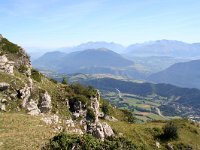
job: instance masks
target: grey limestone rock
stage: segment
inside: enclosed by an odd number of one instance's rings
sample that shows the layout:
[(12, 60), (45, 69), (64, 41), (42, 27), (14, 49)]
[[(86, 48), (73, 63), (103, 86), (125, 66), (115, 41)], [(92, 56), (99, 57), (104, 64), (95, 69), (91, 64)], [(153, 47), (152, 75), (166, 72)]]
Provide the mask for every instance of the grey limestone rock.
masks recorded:
[(41, 112), (42, 113), (46, 113), (50, 112), (52, 108), (51, 101), (51, 97), (46, 90), (45, 93), (41, 94), (41, 98), (39, 102), (39, 108)]

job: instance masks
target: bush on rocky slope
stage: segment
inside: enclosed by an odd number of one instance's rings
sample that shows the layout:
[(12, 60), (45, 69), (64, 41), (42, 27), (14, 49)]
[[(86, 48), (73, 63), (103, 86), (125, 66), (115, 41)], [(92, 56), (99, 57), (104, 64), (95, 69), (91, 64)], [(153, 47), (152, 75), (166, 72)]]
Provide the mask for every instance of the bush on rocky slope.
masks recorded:
[(102, 141), (93, 137), (93, 136), (86, 134), (82, 136), (74, 135), (69, 135), (65, 133), (60, 133), (60, 134), (52, 138), (49, 143), (42, 149), (45, 150), (69, 150), (73, 149), (80, 150), (119, 150), (125, 149), (128, 150), (132, 150), (136, 149), (136, 146), (129, 140), (123, 137), (115, 137), (107, 139), (104, 141)]

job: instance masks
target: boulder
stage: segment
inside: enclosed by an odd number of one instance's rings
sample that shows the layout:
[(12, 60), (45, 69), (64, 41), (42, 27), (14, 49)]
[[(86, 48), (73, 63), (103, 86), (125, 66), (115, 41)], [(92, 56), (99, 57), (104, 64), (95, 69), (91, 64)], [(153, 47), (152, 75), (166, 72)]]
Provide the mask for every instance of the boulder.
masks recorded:
[(42, 113), (46, 113), (50, 112), (52, 108), (51, 101), (51, 97), (46, 90), (45, 93), (41, 94), (41, 97), (39, 103), (39, 108), (41, 112)]
[(0, 84), (0, 91), (2, 91), (8, 89), (10, 86), (8, 83), (2, 82)]
[(107, 123), (103, 122), (104, 123), (98, 122), (96, 123), (88, 123), (87, 126), (87, 133), (91, 134), (97, 138), (102, 139), (100, 140), (104, 140), (106, 138), (114, 136), (114, 133), (112, 129)]
[(97, 123), (96, 127), (95, 136), (95, 137), (100, 139), (103, 140), (104, 140), (105, 136), (103, 127), (101, 123)]
[(105, 137), (107, 138), (108, 137), (114, 136), (114, 133), (111, 127), (105, 122), (103, 122), (102, 125)]

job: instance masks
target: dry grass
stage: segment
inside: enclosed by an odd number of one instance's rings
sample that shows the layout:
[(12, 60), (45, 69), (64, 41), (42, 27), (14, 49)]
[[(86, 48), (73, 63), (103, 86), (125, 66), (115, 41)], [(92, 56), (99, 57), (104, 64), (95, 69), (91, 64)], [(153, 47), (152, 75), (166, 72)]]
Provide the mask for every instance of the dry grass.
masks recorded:
[(51, 127), (46, 125), (41, 121), (39, 117), (36, 117), (28, 115), (17, 113), (0, 113), (0, 150), (36, 150), (41, 148), (49, 139), (53, 137), (56, 133), (54, 133)]

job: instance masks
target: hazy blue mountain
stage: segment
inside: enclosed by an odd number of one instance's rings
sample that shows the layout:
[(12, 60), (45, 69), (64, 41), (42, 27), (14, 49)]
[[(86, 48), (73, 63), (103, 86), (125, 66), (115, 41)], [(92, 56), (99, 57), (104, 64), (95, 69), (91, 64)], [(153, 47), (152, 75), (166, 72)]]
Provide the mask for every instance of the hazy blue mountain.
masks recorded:
[(140, 44), (135, 44), (131, 45), (125, 50), (125, 54), (135, 56), (164, 56), (183, 57), (195, 57), (200, 56), (200, 44), (198, 43), (191, 44), (173, 40), (159, 40), (157, 41), (147, 42)]
[(37, 59), (43, 55), (48, 52), (53, 51), (53, 49), (42, 48), (36, 47), (25, 47), (25, 49), (29, 55), (30, 56), (32, 57), (30, 57), (31, 61), (33, 61)]
[(33, 66), (39, 69), (49, 70), (56, 71), (60, 73), (77, 73), (98, 74), (111, 74), (120, 76), (124, 76), (138, 79), (145, 78), (145, 71), (139, 69), (139, 70), (134, 66), (134, 62), (127, 59), (126, 59), (119, 54), (107, 49), (101, 48), (103, 49), (90, 49), (81, 51), (73, 52), (68, 54), (60, 52), (55, 52), (47, 53), (38, 59), (34, 61), (33, 62)]
[(59, 51), (63, 52), (68, 53), (76, 51), (81, 51), (87, 49), (95, 49), (104, 48), (109, 49), (113, 51), (118, 53), (122, 53), (125, 49), (125, 47), (119, 44), (112, 42), (98, 41), (96, 42), (91, 42), (83, 43), (79, 45), (72, 47), (65, 47), (57, 49)]
[(192, 61), (180, 63), (177, 63), (171, 66), (163, 71), (153, 74), (148, 77), (148, 80), (151, 81), (159, 83), (168, 83), (183, 87), (198, 88), (200, 89), (200, 60), (194, 60)]

